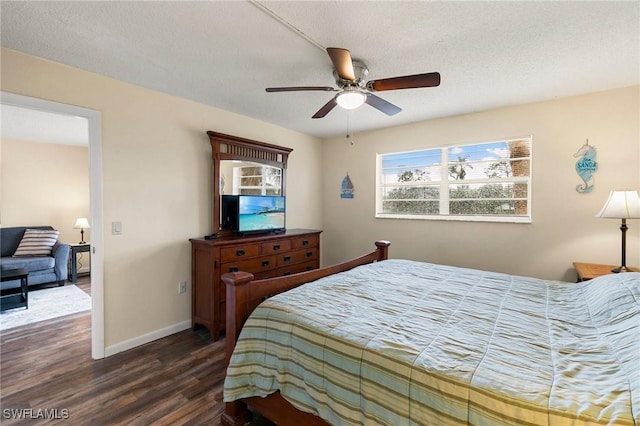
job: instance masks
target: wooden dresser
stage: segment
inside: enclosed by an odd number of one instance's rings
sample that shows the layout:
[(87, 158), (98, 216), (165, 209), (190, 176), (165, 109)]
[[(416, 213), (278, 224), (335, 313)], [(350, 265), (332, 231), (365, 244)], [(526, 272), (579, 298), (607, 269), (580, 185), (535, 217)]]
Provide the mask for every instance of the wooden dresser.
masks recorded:
[(192, 249), (192, 328), (199, 324), (207, 327), (213, 340), (218, 340), (221, 331), (225, 329), (226, 290), (221, 280), (222, 275), (229, 272), (242, 271), (253, 273), (256, 279), (263, 279), (286, 275), (319, 268), (320, 230), (293, 229), (279, 234), (261, 234), (242, 236), (233, 235), (223, 236), (210, 240), (202, 238), (191, 239)]

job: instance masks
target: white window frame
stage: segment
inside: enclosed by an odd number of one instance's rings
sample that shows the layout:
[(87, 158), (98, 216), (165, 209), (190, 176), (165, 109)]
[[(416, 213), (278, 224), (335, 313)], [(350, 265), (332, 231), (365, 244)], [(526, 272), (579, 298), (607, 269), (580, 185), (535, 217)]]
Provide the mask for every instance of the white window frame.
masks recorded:
[[(280, 188), (282, 187), (282, 170), (274, 166), (262, 165), (246, 165), (246, 166), (233, 167), (233, 182), (232, 186), (233, 194), (243, 194), (242, 189), (251, 190), (259, 190), (261, 195), (267, 195), (268, 190), (274, 188), (268, 186), (265, 177), (267, 169), (274, 169), (279, 170)], [(258, 177), (262, 177), (260, 186), (242, 186), (241, 183), (242, 176), (241, 171), (247, 168), (260, 168), (262, 174), (253, 176)]]
[[(382, 219), (408, 219), (431, 220), (486, 222), (525, 223), (532, 223), (532, 192), (533, 152), (533, 139), (531, 135), (524, 137), (517, 137), (488, 141), (427, 147), (419, 150), (391, 152), (376, 155), (376, 160), (375, 217)], [(529, 140), (529, 156), (520, 158), (517, 160), (529, 160), (529, 177), (519, 177), (513, 176), (506, 178), (464, 179), (464, 184), (493, 183), (507, 182), (512, 183), (527, 183), (527, 215), (455, 215), (449, 214), (449, 193), (450, 186), (458, 181), (449, 180), (449, 169), (448, 150), (453, 148), (513, 141)], [(389, 155), (417, 153), (432, 150), (441, 150), (441, 161), (440, 165), (441, 171), (440, 181), (420, 182), (411, 182), (406, 186), (432, 186), (437, 185), (439, 189), (439, 214), (411, 214), (381, 213), (384, 199), (383, 193), (386, 186), (402, 186), (397, 184), (384, 184), (382, 162), (384, 157)]]

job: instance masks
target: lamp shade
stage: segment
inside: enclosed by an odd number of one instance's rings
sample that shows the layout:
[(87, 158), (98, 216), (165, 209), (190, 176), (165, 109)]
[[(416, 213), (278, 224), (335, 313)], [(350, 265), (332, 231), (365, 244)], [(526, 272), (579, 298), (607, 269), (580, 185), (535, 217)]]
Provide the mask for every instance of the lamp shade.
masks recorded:
[(77, 218), (76, 222), (73, 228), (76, 229), (90, 229), (90, 226), (87, 218)]
[(347, 88), (345, 88), (343, 92), (339, 93), (336, 98), (336, 102), (343, 108), (348, 110), (355, 109), (361, 106), (365, 101), (365, 95), (359, 91)]
[(640, 198), (637, 191), (623, 190), (615, 190), (610, 192), (609, 197), (605, 204), (596, 217), (603, 218), (625, 219), (636, 218), (640, 218)]

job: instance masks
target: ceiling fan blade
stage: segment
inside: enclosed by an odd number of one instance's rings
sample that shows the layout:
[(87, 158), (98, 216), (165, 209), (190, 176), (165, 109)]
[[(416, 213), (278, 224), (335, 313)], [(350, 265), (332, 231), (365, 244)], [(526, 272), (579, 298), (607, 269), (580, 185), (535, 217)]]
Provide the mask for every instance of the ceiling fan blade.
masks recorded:
[(406, 76), (374, 80), (367, 82), (367, 89), (373, 91), (380, 91), (415, 88), (430, 87), (437, 87), (440, 83), (440, 75), (437, 71), (432, 73), (426, 73)]
[(352, 60), (349, 50), (340, 48), (327, 48), (327, 53), (328, 53), (336, 71), (338, 75), (341, 79), (352, 81), (355, 80), (355, 75), (353, 67)]
[(277, 87), (265, 88), (266, 92), (280, 92), (301, 91), (336, 91), (337, 89), (331, 87), (321, 86), (303, 86), (299, 87)]
[(316, 112), (316, 113), (311, 117), (315, 119), (318, 118), (322, 118), (326, 116), (337, 104), (336, 98), (334, 97)]
[(386, 114), (390, 116), (394, 115), (402, 111), (402, 109), (395, 105), (375, 95), (368, 93), (365, 102), (371, 106)]

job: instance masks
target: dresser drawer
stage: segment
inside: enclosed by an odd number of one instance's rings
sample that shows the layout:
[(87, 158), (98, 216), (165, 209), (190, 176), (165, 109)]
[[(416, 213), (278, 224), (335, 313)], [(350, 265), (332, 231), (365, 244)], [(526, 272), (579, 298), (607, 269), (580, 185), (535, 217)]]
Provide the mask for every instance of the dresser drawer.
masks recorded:
[(229, 247), (225, 247), (220, 249), (221, 259), (224, 259), (224, 261), (228, 261), (234, 259), (244, 259), (259, 256), (260, 254), (260, 244), (248, 244), (244, 245), (241, 245)]
[(280, 241), (276, 241), (263, 243), (260, 246), (260, 251), (262, 255), (275, 254), (282, 253), (291, 250), (291, 240), (284, 240)]
[(272, 270), (254, 273), (254, 280), (259, 280), (271, 278), (275, 278), (275, 277), (279, 276), (277, 270), (278, 269), (272, 269)]
[[(278, 269), (272, 268), (268, 270), (250, 272), (254, 275), (254, 280), (259, 280), (271, 278), (275, 278), (284, 275), (288, 272), (286, 275), (296, 272), (290, 272), (293, 270), (292, 267), (287, 267)], [(226, 283), (220, 286), (219, 300), (223, 302), (226, 301)], [(308, 269), (306, 263), (303, 269), (296, 270), (297, 273), (306, 270), (313, 269), (313, 267)], [(249, 272), (245, 268), (243, 272)], [(227, 272), (222, 271), (223, 274)]]
[(277, 266), (280, 267), (299, 263), (318, 259), (318, 247), (312, 247), (305, 250), (298, 250), (280, 254), (277, 257)]
[(318, 235), (310, 235), (306, 236), (292, 239), (291, 241), (292, 249), (295, 250), (312, 247), (319, 247), (319, 239)]
[(278, 276), (284, 276), (306, 271), (312, 270), (318, 268), (318, 261), (316, 260), (306, 262), (279, 268), (278, 268), (277, 272)]
[(232, 262), (226, 262), (221, 265), (220, 272), (220, 276), (225, 273), (242, 271), (246, 272), (255, 273), (271, 270), (277, 267), (276, 255), (271, 256), (265, 256), (244, 260), (239, 260)]

